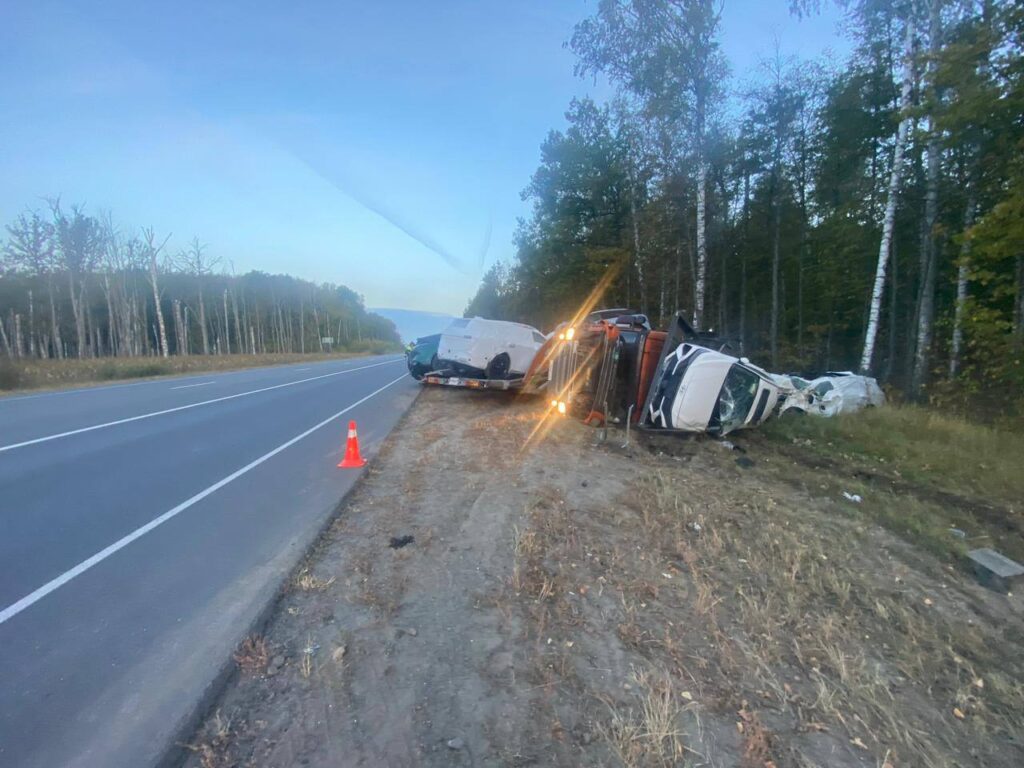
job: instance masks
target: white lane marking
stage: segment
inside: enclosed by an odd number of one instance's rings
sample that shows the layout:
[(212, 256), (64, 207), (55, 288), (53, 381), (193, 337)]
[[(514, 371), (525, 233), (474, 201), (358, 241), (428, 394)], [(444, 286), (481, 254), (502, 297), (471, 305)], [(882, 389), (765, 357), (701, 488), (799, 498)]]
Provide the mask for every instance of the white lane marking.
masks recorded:
[(399, 362), (400, 358), (370, 365), (347, 369), (272, 386), (257, 389), (166, 409), (90, 426), (7, 445), (0, 447), (0, 452), (7, 451), (83, 433), (163, 415), (206, 405), (225, 401), (321, 379)]
[(70, 581), (156, 528), (281, 452), (407, 377), (404, 374), (341, 410), (201, 491), (78, 564), (9, 606), (0, 611), (0, 624), (4, 623)]
[(310, 370), (309, 366), (304, 368), (301, 368), (295, 370), (298, 372), (300, 372)]
[[(213, 381), (207, 381), (203, 382), (194, 384), (183, 385), (169, 388), (170, 390), (174, 390), (190, 388), (203, 386), (213, 384), (217, 382)], [(307, 369), (299, 369), (302, 370), (309, 370)]]

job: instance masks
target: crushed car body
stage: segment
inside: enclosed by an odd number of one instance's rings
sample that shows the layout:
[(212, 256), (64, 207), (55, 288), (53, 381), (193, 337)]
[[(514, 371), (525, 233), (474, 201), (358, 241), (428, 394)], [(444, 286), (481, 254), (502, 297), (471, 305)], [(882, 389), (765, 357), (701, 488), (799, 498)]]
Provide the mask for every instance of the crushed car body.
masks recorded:
[(827, 417), (831, 417), (839, 414), (856, 412), (868, 407), (883, 407), (887, 399), (876, 379), (848, 372), (830, 372), (824, 376), (809, 380), (796, 376), (774, 374), (773, 379), (783, 390), (785, 396), (779, 410), (780, 414), (792, 410)]

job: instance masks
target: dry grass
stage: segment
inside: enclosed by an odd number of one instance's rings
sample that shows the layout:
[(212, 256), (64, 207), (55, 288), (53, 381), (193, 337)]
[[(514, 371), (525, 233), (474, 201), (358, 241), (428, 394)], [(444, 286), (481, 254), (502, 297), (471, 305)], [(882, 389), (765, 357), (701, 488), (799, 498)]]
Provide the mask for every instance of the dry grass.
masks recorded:
[[(535, 676), (547, 691), (572, 690), (604, 702), (611, 715), (600, 720), (600, 734), (618, 761), (627, 766), (682, 764), (684, 751), (703, 749), (683, 737), (698, 730), (697, 713), (734, 720), (743, 765), (815, 764), (794, 741), (800, 733), (826, 734), (856, 754), (871, 753), (878, 764), (938, 766), (965, 759), (967, 742), (994, 764), (1006, 764), (1002, 745), (1024, 738), (1024, 668), (1019, 645), (951, 608), (950, 599), (906, 566), (897, 566), (896, 581), (886, 571), (894, 567), (864, 546), (865, 528), (857, 522), (722, 486), (716, 479), (674, 470), (655, 471), (647, 468), (613, 511), (572, 509), (555, 488), (543, 491), (529, 504), (512, 536), (513, 567), (507, 585), (529, 620), (528, 634), (540, 644), (547, 637), (611, 636), (634, 663), (634, 699), (622, 702), (620, 692), (596, 687), (570, 655), (557, 664), (549, 653)], [(785, 724), (786, 739), (765, 724), (764, 708)], [(702, 708), (678, 697), (684, 689), (700, 690)], [(565, 597), (569, 593), (601, 607), (596, 613)]]
[(248, 674), (256, 674), (266, 669), (269, 657), (268, 647), (264, 637), (257, 635), (252, 635), (243, 640), (233, 657), (240, 669)]
[(14, 361), (0, 361), (0, 391), (11, 391), (53, 388), (130, 379), (224, 371), (334, 359), (345, 359), (365, 354), (380, 354), (399, 350), (385, 347), (367, 353), (301, 354), (280, 354), (203, 356), (199, 355), (166, 358), (114, 358)]
[(218, 709), (207, 723), (204, 739), (194, 744), (185, 744), (184, 747), (196, 755), (202, 768), (225, 768), (232, 764), (227, 754), (232, 734), (231, 727), (231, 721), (222, 717), (221, 711)]
[(302, 568), (292, 582), (296, 588), (302, 591), (322, 591), (335, 582), (335, 577), (324, 579), (319, 578), (310, 572), (308, 568)]
[(634, 670), (632, 678), (637, 700), (634, 704), (617, 706), (609, 701), (605, 701), (610, 711), (610, 719), (598, 727), (599, 733), (607, 742), (618, 759), (627, 767), (664, 766), (668, 767), (680, 765), (688, 752), (682, 722), (688, 715), (699, 729), (699, 724), (694, 705), (686, 701), (673, 686), (672, 680), (668, 677), (656, 678), (644, 671)]

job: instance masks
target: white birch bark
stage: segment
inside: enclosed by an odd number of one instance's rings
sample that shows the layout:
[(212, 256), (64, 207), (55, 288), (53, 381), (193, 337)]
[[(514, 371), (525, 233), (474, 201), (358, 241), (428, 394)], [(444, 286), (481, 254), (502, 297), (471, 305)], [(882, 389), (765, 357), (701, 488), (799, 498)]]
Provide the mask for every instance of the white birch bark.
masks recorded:
[(705, 302), (707, 259), (705, 218), (706, 200), (707, 166), (702, 155), (698, 160), (697, 201), (697, 209), (696, 213), (697, 225), (696, 239), (697, 263), (695, 286), (695, 306), (693, 316), (693, 324), (696, 329), (702, 328), (704, 316)]
[(890, 176), (878, 259), (872, 292), (863, 352), (860, 363), (860, 371), (867, 374), (870, 370), (876, 342), (887, 268), (890, 255), (903, 159), (911, 119), (907, 111), (910, 100), (913, 81), (913, 55), (914, 25), (912, 16), (907, 22), (901, 90), (898, 108), (901, 115), (898, 127)]
[[(961, 246), (956, 285), (956, 298), (954, 318), (954, 325), (952, 334), (948, 376), (951, 381), (958, 375), (963, 343), (963, 321), (968, 292), (970, 243), (966, 237)], [(968, 192), (968, 199), (965, 211), (963, 228), (965, 232), (973, 225), (975, 202), (973, 183)]]
[(154, 236), (151, 229), (145, 231), (149, 261), (149, 276), (154, 300), (157, 323), (157, 330), (161, 356), (165, 358), (169, 358), (169, 350), (165, 323), (161, 305), (158, 283), (157, 257), (171, 235), (157, 248), (154, 244)]

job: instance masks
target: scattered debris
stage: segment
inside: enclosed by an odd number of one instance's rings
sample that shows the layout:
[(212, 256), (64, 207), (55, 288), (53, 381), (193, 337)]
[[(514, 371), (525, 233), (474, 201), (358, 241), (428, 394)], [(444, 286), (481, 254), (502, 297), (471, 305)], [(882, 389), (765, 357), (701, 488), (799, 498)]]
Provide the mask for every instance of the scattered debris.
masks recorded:
[(268, 676), (273, 676), (279, 673), (285, 664), (285, 657), (281, 654), (276, 654), (271, 660), (267, 667), (265, 674)]
[(968, 552), (967, 556), (971, 562), (979, 582), (985, 586), (1000, 592), (1009, 592), (1011, 581), (1024, 575), (1024, 566), (994, 550), (990, 548), (981, 548)]
[(389, 543), (389, 547), (395, 549), (400, 549), (414, 542), (414, 536), (410, 535), (404, 535), (397, 537), (391, 537)]
[(449, 749), (456, 750), (462, 750), (465, 746), (464, 740), (460, 737), (456, 737), (447, 741), (446, 744)]
[(846, 491), (842, 491), (842, 496), (846, 499), (854, 503), (860, 503), (863, 501), (862, 497), (858, 494), (852, 494)]

